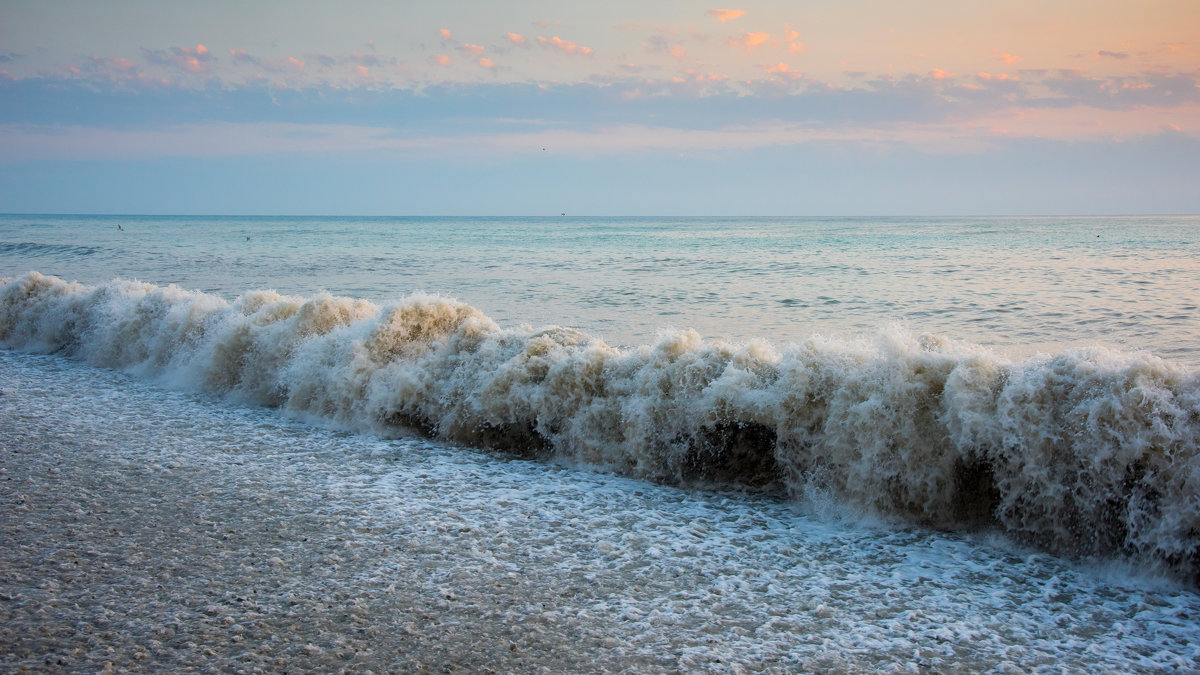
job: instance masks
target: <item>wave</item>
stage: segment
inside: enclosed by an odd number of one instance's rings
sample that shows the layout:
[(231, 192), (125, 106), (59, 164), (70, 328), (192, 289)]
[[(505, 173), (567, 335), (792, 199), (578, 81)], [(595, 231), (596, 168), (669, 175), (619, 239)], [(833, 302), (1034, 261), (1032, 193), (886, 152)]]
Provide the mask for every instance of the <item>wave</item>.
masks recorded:
[(65, 244), (48, 244), (32, 242), (0, 242), (0, 254), (38, 255), (51, 256), (57, 256), (63, 259), (68, 260), (94, 255), (102, 250), (101, 247)]
[(888, 328), (872, 341), (855, 342), (816, 337), (778, 349), (762, 341), (736, 344), (705, 340), (693, 331), (663, 333), (654, 344), (619, 349), (569, 327), (502, 328), (472, 306), (442, 297), (414, 295), (385, 306), (324, 293), (306, 299), (253, 290), (230, 302), (211, 294), (121, 280), (93, 287), (33, 273), (0, 285), (0, 343), (9, 348), (65, 355), (255, 405), (275, 406), (352, 429), (389, 437), (413, 428), (446, 440), (534, 456), (561, 457), (633, 476), (663, 481), (707, 481), (778, 487), (799, 498), (815, 487), (870, 512), (941, 528), (998, 527), (1016, 539), (1058, 554), (1125, 558), (1187, 579), (1200, 582), (1200, 372), (1143, 353), (1091, 348), (1012, 360), (975, 345)]

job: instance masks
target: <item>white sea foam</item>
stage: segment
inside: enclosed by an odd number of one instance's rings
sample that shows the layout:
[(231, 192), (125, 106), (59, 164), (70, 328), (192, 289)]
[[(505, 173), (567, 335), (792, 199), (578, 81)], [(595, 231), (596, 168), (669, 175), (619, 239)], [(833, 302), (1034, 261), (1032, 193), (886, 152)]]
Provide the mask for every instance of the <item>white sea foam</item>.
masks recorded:
[(1195, 580), (1200, 562), (1200, 373), (1145, 353), (1089, 349), (1011, 360), (977, 346), (891, 328), (868, 343), (815, 338), (784, 347), (707, 341), (689, 330), (664, 333), (654, 344), (622, 350), (568, 328), (501, 328), (472, 306), (434, 296), (412, 296), (386, 306), (324, 294), (305, 299), (256, 290), (231, 302), (202, 293), (125, 281), (91, 287), (32, 273), (0, 287), (0, 342), (9, 347), (67, 355), (241, 401), (274, 406), (349, 428), (389, 436), (414, 427), (442, 439), (533, 455), (552, 455), (637, 477), (668, 481), (707, 480), (781, 486), (797, 496), (814, 485), (865, 511), (951, 529), (994, 524), (1020, 540), (1073, 556), (1118, 556)]

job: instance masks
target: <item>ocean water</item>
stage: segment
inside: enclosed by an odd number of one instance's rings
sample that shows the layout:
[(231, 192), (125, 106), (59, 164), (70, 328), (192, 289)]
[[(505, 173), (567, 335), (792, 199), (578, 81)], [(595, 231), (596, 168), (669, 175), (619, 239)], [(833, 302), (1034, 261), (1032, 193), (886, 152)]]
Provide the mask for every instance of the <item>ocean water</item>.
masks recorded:
[[(768, 668), (1027, 670), (1186, 670), (1198, 668), (1200, 524), (1200, 217), (885, 219), (47, 217), (0, 216), (0, 393), (1, 443), (15, 446), (47, 419), (70, 427), (127, 391), (137, 403), (125, 427), (98, 434), (91, 451), (142, 453), (137, 416), (159, 419), (180, 462), (221, 464), (231, 451), (263, 473), (278, 463), (282, 490), (303, 491), (304, 476), (329, 476), (370, 489), (345, 490), (338, 508), (379, 528), (414, 528), (414, 517), (467, 521), (447, 542), (486, 559), (463, 574), (500, 579), (522, 558), (525, 574), (558, 575), (580, 588), (607, 578), (609, 593), (543, 603), (537, 621), (620, 637), (611, 668)], [(309, 473), (285, 462), (313, 447), (325, 448)], [(469, 592), (440, 576), (458, 598)]]

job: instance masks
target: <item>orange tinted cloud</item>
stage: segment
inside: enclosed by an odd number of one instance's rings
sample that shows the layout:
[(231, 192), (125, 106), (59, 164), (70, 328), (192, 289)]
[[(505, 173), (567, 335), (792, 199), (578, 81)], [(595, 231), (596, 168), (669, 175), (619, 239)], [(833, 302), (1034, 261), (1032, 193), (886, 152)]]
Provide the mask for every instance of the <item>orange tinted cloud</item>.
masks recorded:
[(707, 13), (717, 18), (719, 21), (724, 22), (742, 17), (746, 13), (742, 10), (730, 9), (710, 9)]
[(451, 31), (447, 29), (443, 28), (439, 30), (439, 33), (442, 41), (447, 41), (451, 39)]
[(944, 79), (948, 79), (954, 77), (954, 72), (945, 71), (940, 69), (936, 69), (931, 72), (931, 76), (935, 79), (939, 80)]
[(726, 40), (727, 44), (750, 51), (766, 43), (770, 38), (769, 33), (751, 32), (747, 32), (738, 38), (730, 38)]
[(670, 54), (677, 59), (681, 59), (687, 57), (687, 50), (682, 45), (676, 44), (670, 50)]
[(432, 62), (437, 65), (444, 66), (448, 65), (453, 61), (449, 55), (441, 54), (436, 54), (431, 57)]
[(463, 44), (458, 48), (462, 51), (467, 54), (474, 56), (480, 56), (485, 52), (485, 48), (479, 45), (471, 44)]
[(567, 54), (591, 55), (595, 51), (591, 48), (582, 46), (570, 41), (563, 40), (556, 36), (548, 39), (544, 37), (539, 36), (538, 41), (541, 46), (557, 50)]
[(294, 67), (298, 70), (303, 70), (305, 66), (305, 62), (302, 61), (293, 57), (288, 57), (286, 60), (287, 63)]
[(478, 65), (486, 69), (492, 69), (496, 67), (494, 62), (490, 59), (485, 57), (480, 57), (477, 61)]
[(799, 41), (800, 32), (790, 29), (785, 32), (785, 40), (788, 44), (789, 51), (796, 54), (804, 52), (806, 50), (806, 46), (803, 42)]
[(1017, 61), (1020, 57), (1007, 53), (1002, 53), (1004, 54), (1000, 54), (998, 58), (1006, 64), (1010, 65)]
[(527, 41), (526, 37), (515, 33), (510, 32), (506, 34), (506, 38), (511, 42), (515, 44), (522, 45), (526, 45)]

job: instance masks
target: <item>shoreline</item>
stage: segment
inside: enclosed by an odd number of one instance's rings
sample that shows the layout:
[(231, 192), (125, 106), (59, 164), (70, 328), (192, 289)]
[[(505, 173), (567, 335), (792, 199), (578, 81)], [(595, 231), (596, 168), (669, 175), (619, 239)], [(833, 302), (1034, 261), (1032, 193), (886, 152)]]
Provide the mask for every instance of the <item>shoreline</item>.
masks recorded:
[(1194, 664), (1200, 648), (1192, 643), (1200, 597), (1184, 589), (1086, 572), (1048, 555), (997, 549), (967, 537), (918, 529), (821, 522), (781, 504), (668, 487), (414, 439), (386, 441), (304, 426), (268, 410), (236, 408), (212, 399), (165, 390), (60, 358), (0, 353), (0, 668), (13, 671), (170, 672), (396, 671), (413, 672), (742, 672), (853, 671), (914, 668), (980, 671), (1057, 664), (1084, 669), (1116, 664), (1133, 671)]

